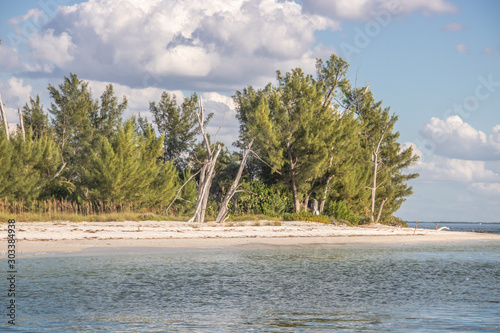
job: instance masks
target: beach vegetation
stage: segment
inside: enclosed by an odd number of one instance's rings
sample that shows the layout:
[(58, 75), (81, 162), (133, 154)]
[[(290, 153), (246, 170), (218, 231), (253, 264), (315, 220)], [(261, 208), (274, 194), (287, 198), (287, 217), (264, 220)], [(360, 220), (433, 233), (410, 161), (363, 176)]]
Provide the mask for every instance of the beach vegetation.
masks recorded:
[(240, 132), (235, 145), (240, 151), (232, 151), (207, 133), (207, 125), (214, 114), (205, 111), (200, 97), (194, 93), (179, 102), (176, 96), (167, 92), (162, 93), (159, 100), (150, 102), (149, 109), (153, 117), (152, 123), (140, 116), (123, 119), (128, 103), (127, 98), (117, 98), (111, 83), (98, 98), (94, 98), (90, 83), (80, 79), (72, 73), (57, 86), (49, 85), (50, 107), (44, 108), (38, 95), (29, 99), (21, 110), (26, 129), (10, 135), (0, 130), (0, 214), (21, 214), (23, 218), (37, 220), (84, 219), (88, 220), (152, 218), (198, 222), (219, 220), (239, 221), (243, 218), (251, 220), (302, 220), (329, 223), (333, 220), (352, 224), (375, 223), (403, 223), (393, 216), (412, 192), (408, 182), (419, 175), (406, 172), (418, 159), (411, 147), (404, 147), (398, 142), (400, 134), (396, 130), (397, 115), (374, 98), (369, 85), (359, 87), (353, 86), (349, 79), (349, 64), (333, 54), (328, 60), (317, 59), (315, 75), (307, 74), (300, 68), (276, 73), (276, 80), (259, 89), (248, 86), (233, 95)]

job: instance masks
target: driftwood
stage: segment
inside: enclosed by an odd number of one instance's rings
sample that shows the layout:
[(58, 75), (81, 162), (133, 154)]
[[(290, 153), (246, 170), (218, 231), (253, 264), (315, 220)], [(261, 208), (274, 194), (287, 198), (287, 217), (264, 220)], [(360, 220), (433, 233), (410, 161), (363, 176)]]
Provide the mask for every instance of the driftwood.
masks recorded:
[(232, 186), (231, 186), (222, 202), (216, 220), (217, 223), (223, 222), (227, 217), (229, 210), (228, 205), (230, 201), (233, 197), (238, 191), (238, 187), (240, 186), (239, 182), (243, 172), (244, 167), (245, 167), (248, 156), (251, 151), (251, 147), (253, 143), (253, 139), (247, 147), (244, 154), (238, 171), (236, 177), (233, 182)]
[(6, 136), (8, 141), (10, 141), (10, 134), (7, 121), (6, 115), (2, 100), (0, 94), (0, 109), (4, 125)]

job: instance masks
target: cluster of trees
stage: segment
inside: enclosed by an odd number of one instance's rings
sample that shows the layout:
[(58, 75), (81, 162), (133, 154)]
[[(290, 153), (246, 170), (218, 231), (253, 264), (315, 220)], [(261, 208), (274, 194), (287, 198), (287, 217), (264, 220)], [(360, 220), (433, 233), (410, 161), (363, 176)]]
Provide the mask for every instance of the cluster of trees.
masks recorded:
[(202, 221), (208, 211), (222, 219), (230, 212), (234, 213), (279, 215), (308, 209), (310, 201), (320, 201), (319, 210), (334, 215), (340, 210), (354, 216), (363, 216), (374, 222), (390, 220), (412, 190), (406, 182), (419, 175), (403, 172), (418, 159), (409, 148), (403, 150), (398, 142), (399, 133), (393, 129), (398, 117), (375, 100), (368, 87), (353, 88), (348, 79), (348, 64), (334, 55), (325, 62), (317, 60), (317, 77), (304, 74), (300, 68), (283, 75), (278, 72), (276, 83), (257, 90), (250, 86), (236, 92), (234, 99), (240, 124), (240, 134), (236, 145), (241, 151), (232, 153), (222, 144), (212, 139), (204, 130), (212, 115), (206, 115), (199, 97), (195, 93), (179, 102), (167, 92), (162, 93), (159, 101), (150, 103), (149, 109), (153, 116), (153, 125), (141, 117), (122, 119), (128, 103), (125, 97), (120, 101), (115, 95), (111, 84), (98, 99), (94, 99), (89, 85), (72, 73), (58, 87), (48, 86), (52, 102), (46, 114), (38, 96), (25, 105), (21, 111), (25, 130), (9, 137), (7, 131), (0, 131), (0, 198), (29, 201), (56, 198), (77, 202), (134, 203), (141, 207), (158, 207), (182, 214), (193, 214), (193, 220)]

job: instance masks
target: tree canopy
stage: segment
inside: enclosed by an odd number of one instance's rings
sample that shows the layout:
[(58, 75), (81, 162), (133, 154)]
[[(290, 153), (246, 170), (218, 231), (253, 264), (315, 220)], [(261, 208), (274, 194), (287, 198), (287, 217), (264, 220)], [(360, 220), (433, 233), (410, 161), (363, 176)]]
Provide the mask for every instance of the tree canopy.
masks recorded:
[(404, 172), (419, 159), (410, 148), (402, 149), (395, 126), (398, 117), (376, 100), (368, 87), (354, 87), (349, 80), (349, 64), (333, 54), (327, 61), (317, 59), (315, 77), (298, 68), (285, 73), (276, 72), (276, 80), (259, 89), (247, 86), (233, 96), (240, 128), (239, 138), (235, 144), (241, 151), (232, 152), (216, 141), (212, 143), (206, 125), (212, 114), (206, 116), (196, 93), (178, 102), (176, 96), (164, 91), (158, 101), (150, 101), (149, 110), (153, 116), (152, 125), (143, 117), (122, 119), (127, 107), (127, 99), (118, 100), (112, 85), (108, 85), (100, 97), (94, 98), (90, 85), (72, 73), (58, 86), (48, 86), (51, 103), (46, 113), (38, 95), (24, 105), (22, 113), (27, 135), (15, 134), (9, 139), (4, 131), (0, 131), (0, 159), (4, 172), (0, 173), (0, 198), (31, 201), (52, 198), (65, 199), (79, 204), (87, 202), (114, 204), (133, 202), (139, 207), (169, 207), (175, 203), (171, 211), (184, 214), (194, 211), (200, 222), (209, 211), (214, 217), (223, 200), (224, 216), (230, 213), (282, 214), (309, 210), (311, 201), (319, 201), (319, 211), (347, 220), (390, 221), (412, 191), (407, 182), (419, 175)]

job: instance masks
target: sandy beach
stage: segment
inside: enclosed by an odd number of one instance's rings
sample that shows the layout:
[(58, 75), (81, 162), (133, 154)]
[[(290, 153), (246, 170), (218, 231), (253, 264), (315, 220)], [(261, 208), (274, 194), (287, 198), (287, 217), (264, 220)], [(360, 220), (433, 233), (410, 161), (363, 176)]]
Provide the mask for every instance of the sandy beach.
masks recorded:
[[(414, 229), (376, 225), (356, 227), (306, 222), (271, 222), (265, 221), (237, 222), (221, 224), (209, 223), (201, 224), (182, 222), (160, 221), (144, 221), (138, 222), (126, 221), (124, 222), (16, 222), (16, 253), (21, 254), (32, 254), (50, 252), (72, 252), (90, 248), (155, 247), (216, 247), (253, 244), (270, 245), (296, 245), (319, 244), (339, 245), (358, 244), (406, 244), (430, 242), (438, 243), (453, 242), (500, 242), (500, 235), (469, 232), (452, 232), (444, 230)], [(7, 224), (0, 224), (0, 232), (5, 236), (1, 238), (6, 242)], [(7, 246), (1, 246), (0, 254), (5, 257)]]

